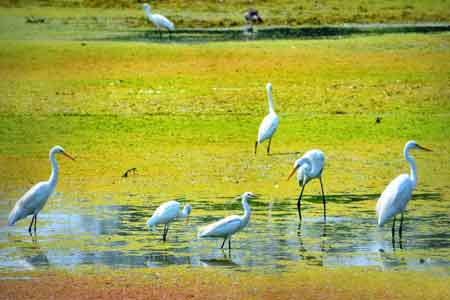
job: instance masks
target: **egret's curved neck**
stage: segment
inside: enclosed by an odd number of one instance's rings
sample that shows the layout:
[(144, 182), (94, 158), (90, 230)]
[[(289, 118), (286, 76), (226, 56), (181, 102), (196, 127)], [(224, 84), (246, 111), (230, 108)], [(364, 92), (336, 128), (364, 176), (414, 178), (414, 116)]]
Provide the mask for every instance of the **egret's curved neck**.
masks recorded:
[(188, 217), (190, 212), (189, 211), (189, 207), (187, 206), (185, 206), (181, 212), (181, 216), (182, 218), (186, 218)]
[(244, 215), (242, 217), (243, 224), (247, 224), (249, 221), (251, 214), (250, 206), (249, 205), (246, 198), (243, 198), (242, 200), (242, 204), (244, 211)]
[(51, 176), (50, 176), (49, 180), (50, 184), (54, 186), (57, 182), (59, 169), (55, 156), (56, 153), (55, 152), (51, 152), (50, 155), (50, 160), (52, 168)]
[(268, 102), (269, 106), (269, 112), (271, 113), (275, 113), (273, 102), (272, 96), (272, 92), (271, 89), (267, 89)]
[(408, 162), (410, 166), (410, 180), (412, 181), (413, 187), (414, 188), (415, 188), (417, 181), (417, 176), (416, 165), (415, 161), (412, 156), (410, 156), (409, 152), (409, 148), (405, 148), (404, 150), (404, 154), (405, 158)]
[(312, 172), (312, 164), (309, 158), (303, 157), (305, 158), (301, 158), (297, 163), (297, 166), (298, 164), (299, 168), (303, 168), (304, 172), (305, 175), (310, 176)]
[(152, 17), (152, 13), (150, 8), (149, 7), (145, 7), (147, 8), (144, 8), (144, 10), (146, 14), (148, 17)]

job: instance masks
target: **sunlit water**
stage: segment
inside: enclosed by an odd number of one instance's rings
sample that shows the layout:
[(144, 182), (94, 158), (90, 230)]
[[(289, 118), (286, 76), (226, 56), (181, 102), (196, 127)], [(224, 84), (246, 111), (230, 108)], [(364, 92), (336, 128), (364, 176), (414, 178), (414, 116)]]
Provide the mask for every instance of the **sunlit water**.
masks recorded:
[[(413, 200), (417, 205), (406, 216), (403, 238), (392, 243), (390, 225), (383, 228), (377, 228), (373, 207), (377, 195), (329, 195), (328, 217), (326, 223), (323, 222), (320, 198), (316, 196), (304, 196), (303, 222), (299, 225), (294, 198), (288, 199), (258, 199), (251, 202), (252, 213), (250, 225), (232, 238), (232, 250), (220, 250), (221, 240), (198, 239), (197, 234), (200, 227), (230, 214), (242, 214), (242, 209), (239, 201), (230, 201), (232, 195), (215, 199), (181, 199), (193, 205), (193, 211), (189, 220), (172, 223), (166, 243), (161, 240), (161, 228), (151, 232), (146, 226), (146, 221), (157, 206), (167, 199), (151, 199), (146, 206), (126, 205), (112, 205), (94, 206), (89, 202), (100, 195), (85, 195), (77, 199), (70, 199), (59, 192), (51, 198), (52, 206), (43, 210), (38, 219), (38, 237), (33, 241), (26, 231), (31, 218), (21, 221), (12, 228), (5, 225), (12, 199), (1, 201), (0, 264), (1, 269), (20, 270), (51, 266), (64, 267), (73, 267), (81, 265), (100, 265), (116, 267), (161, 267), (172, 265), (217, 266), (242, 269), (259, 268), (266, 270), (281, 270), (290, 262), (325, 267), (352, 266), (372, 267), (387, 271), (393, 269), (431, 271), (450, 276), (450, 235), (448, 231), (450, 220), (447, 209), (438, 193), (417, 194)], [(114, 202), (114, 195), (104, 196)], [(139, 195), (130, 195), (125, 197), (139, 197)], [(342, 216), (343, 211), (351, 212)]]

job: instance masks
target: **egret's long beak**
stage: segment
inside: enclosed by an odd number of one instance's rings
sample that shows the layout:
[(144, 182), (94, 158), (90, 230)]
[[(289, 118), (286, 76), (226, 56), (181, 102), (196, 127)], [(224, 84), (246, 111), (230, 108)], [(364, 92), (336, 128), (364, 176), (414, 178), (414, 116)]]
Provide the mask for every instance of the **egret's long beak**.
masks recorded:
[(70, 159), (75, 161), (75, 158), (74, 158), (70, 155), (65, 152), (62, 152), (62, 154)]
[(252, 199), (256, 199), (260, 197), (260, 195), (258, 194), (254, 194), (250, 195), (251, 200)]
[(421, 150), (429, 152), (432, 152), (432, 150), (424, 147), (417, 144), (416, 143), (416, 147)]
[(287, 181), (292, 177), (295, 172), (296, 172), (300, 165), (296, 165), (298, 166), (295, 166), (289, 175), (287, 179)]

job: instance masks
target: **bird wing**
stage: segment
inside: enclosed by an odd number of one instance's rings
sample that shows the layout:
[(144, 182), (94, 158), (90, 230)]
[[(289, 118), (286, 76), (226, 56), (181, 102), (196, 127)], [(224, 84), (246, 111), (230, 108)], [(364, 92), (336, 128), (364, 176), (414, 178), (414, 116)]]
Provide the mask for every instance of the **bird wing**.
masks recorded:
[(241, 220), (239, 216), (233, 215), (220, 220), (211, 224), (207, 226), (200, 232), (199, 237), (223, 237), (228, 236), (234, 233), (239, 230), (241, 224)]
[(12, 225), (21, 219), (31, 214), (34, 214), (40, 211), (45, 204), (48, 198), (51, 194), (53, 190), (50, 185), (46, 182), (41, 182), (35, 185), (22, 196), (16, 203), (8, 218), (8, 224)]
[(271, 137), (276, 131), (278, 127), (279, 121), (278, 116), (274, 113), (268, 113), (270, 114), (266, 115), (260, 125), (258, 133), (258, 143), (259, 143)]
[(168, 19), (166, 17), (159, 14), (152, 14), (152, 21), (156, 26), (163, 27), (167, 29), (172, 31), (175, 30), (175, 27), (173, 23)]
[(176, 201), (168, 201), (159, 206), (148, 220), (147, 222), (148, 226), (154, 226), (160, 224), (164, 224), (172, 221), (177, 217), (180, 210), (180, 203)]
[(409, 200), (411, 199), (413, 188), (412, 182), (407, 174), (402, 174), (397, 177), (392, 181), (389, 184), (383, 192), (377, 202), (376, 210), (378, 217), (378, 224), (381, 226), (398, 213), (404, 211)]

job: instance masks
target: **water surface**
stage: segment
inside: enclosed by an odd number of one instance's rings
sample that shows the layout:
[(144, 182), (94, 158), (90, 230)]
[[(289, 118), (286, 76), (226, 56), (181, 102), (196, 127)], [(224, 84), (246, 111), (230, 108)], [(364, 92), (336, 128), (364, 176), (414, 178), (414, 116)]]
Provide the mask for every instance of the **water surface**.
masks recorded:
[[(162, 267), (172, 265), (215, 266), (245, 269), (258, 268), (265, 270), (281, 270), (290, 262), (325, 267), (354, 266), (371, 267), (383, 270), (411, 270), (430, 271), (450, 275), (450, 241), (448, 208), (439, 193), (417, 193), (410, 204), (410, 211), (406, 214), (403, 238), (392, 242), (390, 224), (381, 229), (377, 227), (373, 208), (378, 195), (328, 195), (328, 217), (325, 224), (321, 215), (321, 198), (313, 194), (304, 196), (303, 222), (299, 224), (294, 198), (276, 199), (267, 199), (263, 196), (251, 202), (252, 213), (250, 225), (232, 238), (232, 250), (219, 249), (222, 240), (198, 239), (197, 234), (200, 227), (230, 214), (242, 214), (241, 202), (230, 200), (235, 195), (225, 195), (216, 198), (180, 199), (184, 203), (190, 202), (194, 207), (190, 219), (172, 223), (166, 243), (161, 240), (161, 227), (156, 232), (146, 228), (146, 220), (158, 205), (167, 199), (150, 198), (147, 205), (94, 205), (96, 197), (104, 197), (113, 203), (144, 196), (133, 194), (128, 195), (120, 194), (114, 195), (86, 194), (71, 200), (68, 195), (58, 193), (50, 200), (54, 202), (39, 215), (37, 238), (31, 239), (26, 230), (31, 219), (21, 221), (14, 227), (7, 227), (5, 222), (11, 201), (1, 201), (0, 268), (14, 270), (31, 269), (50, 266), (61, 267), (73, 267), (81, 265), (99, 265), (117, 267)], [(422, 209), (425, 202), (427, 210)]]

